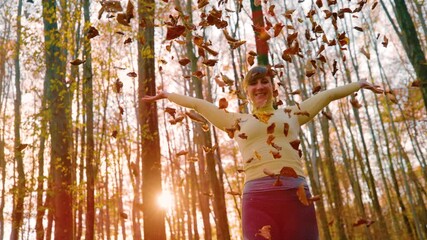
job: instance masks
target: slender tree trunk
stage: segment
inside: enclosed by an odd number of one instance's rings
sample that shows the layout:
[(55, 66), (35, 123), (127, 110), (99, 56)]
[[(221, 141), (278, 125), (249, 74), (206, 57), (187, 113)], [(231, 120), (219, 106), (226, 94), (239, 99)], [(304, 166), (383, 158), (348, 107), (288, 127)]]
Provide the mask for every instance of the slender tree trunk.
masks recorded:
[[(269, 48), (268, 43), (266, 40), (259, 38), (260, 34), (259, 33), (255, 31), (255, 41), (256, 45), (257, 57), (258, 65), (267, 65), (269, 64), (268, 57)], [(262, 11), (261, 0), (259, 6), (255, 6), (254, 2), (256, 2), (254, 0), (250, 0), (251, 3), (252, 15), (253, 26), (257, 27), (261, 27), (264, 28), (264, 16)]]
[(54, 181), (53, 188), (53, 199), (55, 226), (55, 240), (65, 240), (72, 239), (74, 235), (74, 230), (72, 204), (72, 194), (71, 192), (72, 178), (71, 154), (70, 123), (69, 119), (70, 103), (69, 93), (65, 83), (65, 59), (64, 52), (60, 44), (60, 35), (58, 29), (56, 13), (56, 2), (52, 0), (43, 0), (43, 18), (44, 26), (46, 69), (45, 83), (48, 93), (47, 99), (50, 112), (49, 119), (51, 142), (51, 161), (53, 164), (52, 172)]
[(26, 189), (25, 188), (25, 177), (23, 159), (23, 151), (21, 148), (21, 138), (20, 134), (21, 122), (21, 95), (22, 95), (20, 86), (21, 84), (20, 75), (21, 77), (20, 66), (20, 61), (21, 33), (22, 26), (21, 24), (22, 4), (22, 0), (19, 0), (18, 4), (17, 27), (17, 40), (15, 52), (15, 86), (16, 98), (14, 104), (14, 153), (18, 175), (18, 179), (17, 184), (15, 187), (16, 191), (14, 194), (14, 201), (12, 213), (12, 229), (10, 237), (11, 240), (15, 240), (19, 239), (19, 234), (21, 226), (22, 226), (24, 209), (24, 201)]
[[(427, 62), (425, 54), (422, 48), (412, 19), (408, 11), (406, 4), (404, 0), (394, 0), (395, 8), (396, 18), (401, 30), (401, 38), (402, 44), (407, 54), (408, 58), (412, 65), (415, 71), (416, 75), (418, 79), (421, 83), (421, 89), (423, 96), (426, 112), (427, 110)], [(420, 20), (423, 21), (423, 19)]]
[(156, 95), (156, 89), (155, 81), (154, 30), (155, 4), (154, 0), (138, 0), (138, 11), (139, 21), (147, 23), (144, 29), (140, 23), (138, 33), (139, 37), (138, 46), (138, 70), (139, 74), (138, 81), (138, 95), (139, 109), (138, 113), (142, 139), (141, 143), (142, 151), (141, 157), (142, 161), (142, 191), (143, 203), (144, 225), (144, 239), (157, 239), (159, 240), (166, 239), (165, 228), (164, 211), (160, 209), (157, 203), (157, 197), (162, 193), (160, 154), (160, 147), (158, 126), (157, 103), (143, 103), (140, 99), (146, 95)]
[(86, 120), (86, 135), (83, 137), (86, 137), (86, 155), (85, 153), (86, 161), (86, 177), (87, 181), (86, 186), (87, 193), (86, 198), (86, 225), (85, 240), (93, 240), (95, 237), (95, 183), (96, 175), (94, 155), (94, 122), (93, 99), (93, 88), (91, 46), (90, 39), (87, 33), (91, 24), (90, 21), (90, 4), (89, 0), (84, 0), (83, 4), (84, 14), (84, 28), (83, 51), (84, 59), (86, 60), (83, 66), (83, 102), (85, 110)]

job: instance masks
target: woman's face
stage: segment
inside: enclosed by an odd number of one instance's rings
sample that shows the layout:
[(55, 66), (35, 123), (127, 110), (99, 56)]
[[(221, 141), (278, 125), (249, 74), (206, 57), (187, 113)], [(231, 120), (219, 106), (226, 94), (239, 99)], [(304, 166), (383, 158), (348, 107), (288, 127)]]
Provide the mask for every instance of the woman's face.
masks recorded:
[(270, 104), (273, 97), (273, 87), (271, 79), (268, 75), (264, 77), (250, 80), (248, 83), (246, 91), (248, 96), (252, 103), (255, 108), (261, 108), (266, 106), (266, 104)]

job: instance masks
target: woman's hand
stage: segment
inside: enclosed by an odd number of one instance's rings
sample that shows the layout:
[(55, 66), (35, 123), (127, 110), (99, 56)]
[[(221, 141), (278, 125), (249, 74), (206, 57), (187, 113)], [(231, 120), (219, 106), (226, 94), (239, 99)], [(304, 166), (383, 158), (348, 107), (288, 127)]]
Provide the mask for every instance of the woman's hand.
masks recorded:
[(372, 84), (366, 81), (366, 79), (364, 80), (359, 81), (360, 86), (362, 89), (366, 89), (370, 90), (375, 93), (379, 94), (384, 93), (384, 90), (380, 87), (382, 86)]
[(156, 101), (158, 100), (167, 98), (168, 92), (164, 91), (159, 91), (156, 96), (151, 96), (147, 95), (141, 98), (142, 101), (147, 102), (151, 102)]

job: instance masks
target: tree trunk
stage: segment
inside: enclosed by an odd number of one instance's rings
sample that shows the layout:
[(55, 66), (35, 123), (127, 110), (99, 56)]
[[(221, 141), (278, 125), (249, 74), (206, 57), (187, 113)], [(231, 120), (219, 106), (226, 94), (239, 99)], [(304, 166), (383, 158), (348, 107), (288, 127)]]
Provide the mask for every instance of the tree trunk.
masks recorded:
[(91, 46), (90, 39), (87, 33), (91, 24), (90, 21), (90, 4), (89, 0), (84, 0), (83, 4), (84, 14), (84, 27), (83, 50), (84, 59), (86, 60), (83, 66), (83, 100), (86, 116), (86, 149), (86, 175), (87, 183), (86, 187), (87, 193), (86, 200), (87, 198), (86, 207), (86, 227), (85, 240), (93, 240), (95, 237), (95, 185), (96, 173), (94, 155), (94, 121), (93, 98), (93, 88)]
[(19, 234), (21, 226), (23, 221), (24, 205), (25, 191), (26, 193), (25, 184), (25, 177), (23, 161), (23, 150), (19, 148), (21, 148), (21, 139), (20, 135), (21, 121), (21, 95), (22, 95), (20, 86), (21, 82), (20, 77), (21, 76), (20, 69), (20, 49), (22, 40), (21, 37), (21, 31), (22, 27), (21, 23), (22, 5), (22, 0), (19, 0), (18, 4), (17, 27), (17, 41), (15, 51), (15, 84), (16, 98), (14, 104), (14, 158), (15, 158), (18, 175), (18, 179), (17, 184), (15, 188), (12, 214), (12, 228), (10, 238), (11, 240), (15, 240), (19, 239)]
[[(259, 37), (259, 33), (255, 31), (255, 38), (257, 57), (258, 65), (267, 65), (269, 64), (268, 57), (269, 48), (268, 43), (267, 41), (262, 39)], [(258, 27), (264, 27), (264, 18), (261, 4), (261, 2), (259, 6), (255, 6), (254, 2), (256, 2), (254, 0), (250, 0), (251, 4), (252, 16), (253, 26)]]
[(164, 210), (159, 208), (157, 203), (157, 199), (162, 190), (161, 178), (160, 147), (158, 126), (157, 103), (146, 103), (139, 100), (146, 95), (156, 95), (156, 89), (155, 81), (154, 30), (155, 4), (154, 0), (138, 0), (138, 11), (139, 21), (147, 23), (145, 27), (139, 24), (138, 35), (139, 35), (138, 42), (138, 70), (139, 74), (138, 81), (139, 122), (142, 141), (141, 139), (142, 152), (141, 156), (142, 162), (142, 192), (143, 204), (144, 226), (144, 239), (157, 239), (159, 240), (166, 239), (165, 228)]
[[(427, 62), (425, 54), (422, 48), (416, 31), (415, 26), (409, 13), (406, 4), (404, 0), (394, 0), (395, 4), (395, 12), (397, 21), (401, 29), (401, 38), (402, 44), (407, 54), (408, 58), (412, 65), (415, 71), (416, 75), (418, 79), (421, 83), (421, 89), (423, 96), (426, 112), (427, 110)], [(422, 21), (424, 19), (419, 19)]]
[(47, 100), (49, 108), (49, 122), (51, 141), (51, 159), (53, 166), (51, 170), (53, 174), (53, 201), (55, 225), (55, 240), (71, 240), (74, 236), (74, 230), (72, 204), (72, 196), (71, 192), (72, 178), (71, 154), (70, 123), (68, 118), (70, 109), (70, 101), (69, 92), (65, 83), (65, 58), (63, 49), (61, 48), (60, 35), (58, 29), (56, 13), (56, 2), (52, 0), (43, 0), (43, 7), (44, 36), (45, 40), (45, 62), (46, 66), (45, 86), (47, 89)]

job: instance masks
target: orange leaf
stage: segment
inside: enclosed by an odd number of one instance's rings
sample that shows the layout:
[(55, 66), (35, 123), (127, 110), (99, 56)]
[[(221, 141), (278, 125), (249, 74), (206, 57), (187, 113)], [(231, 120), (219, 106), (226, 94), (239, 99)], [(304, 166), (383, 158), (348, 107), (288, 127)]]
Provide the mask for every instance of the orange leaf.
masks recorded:
[(268, 12), (271, 16), (275, 17), (276, 16), (274, 12), (275, 5), (271, 5), (268, 10)]
[(202, 63), (208, 66), (214, 66), (217, 62), (219, 60), (215, 59), (206, 59), (208, 60), (204, 60)]
[(174, 118), (175, 118), (176, 110), (176, 109), (168, 107), (166, 107), (164, 111), (169, 114)]
[(191, 62), (192, 61), (187, 58), (183, 58), (185, 59), (182, 59), (178, 61), (180, 65), (184, 66)]
[(186, 28), (182, 25), (178, 25), (174, 26), (168, 26), (167, 29), (166, 40), (171, 40), (179, 37), (180, 36), (184, 33)]
[(297, 39), (298, 35), (298, 32), (295, 32), (295, 33), (288, 35), (287, 40), (288, 47), (289, 46), (291, 46), (294, 40)]
[(350, 101), (351, 104), (354, 108), (359, 109), (361, 106), (362, 108), (362, 106), (356, 98), (355, 98), (351, 100)]
[(319, 85), (318, 85), (314, 87), (312, 91), (312, 94), (315, 94), (321, 90), (321, 86)]
[(286, 16), (284, 17), (290, 20), (292, 20), (292, 13), (296, 10), (294, 9), (292, 10), (288, 10), (282, 15)]
[(219, 101), (219, 109), (226, 109), (228, 106), (228, 102), (225, 98), (221, 98)]
[(284, 25), (280, 23), (276, 23), (273, 28), (274, 30), (274, 37), (277, 37), (281, 32), (284, 26)]
[(238, 40), (232, 37), (231, 36), (228, 32), (227, 29), (223, 29), (223, 33), (225, 37), (228, 42), (237, 42)]
[(260, 236), (265, 238), (266, 239), (271, 240), (271, 232), (270, 234), (271, 229), (271, 225), (267, 225), (263, 226), (260, 230), (259, 228), (258, 233), (255, 234), (255, 236)]
[(230, 46), (232, 49), (236, 49), (242, 45), (246, 43), (246, 41), (244, 40), (240, 41), (234, 42), (229, 42)]
[(296, 193), (298, 197), (298, 198), (303, 205), (308, 206), (309, 204), (309, 202), (307, 198), (303, 182), (297, 189)]
[(176, 154), (177, 157), (185, 155), (189, 154), (188, 153), (188, 151), (184, 150), (182, 150), (177, 153)]
[(225, 130), (226, 132), (230, 138), (234, 138), (234, 134), (236, 130), (236, 128), (226, 128)]
[(294, 169), (290, 167), (283, 167), (280, 172), (280, 175), (285, 177), (289, 177), (298, 178), (298, 176)]

